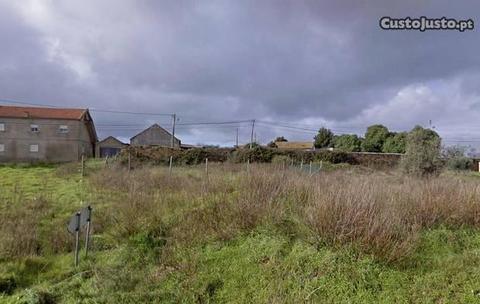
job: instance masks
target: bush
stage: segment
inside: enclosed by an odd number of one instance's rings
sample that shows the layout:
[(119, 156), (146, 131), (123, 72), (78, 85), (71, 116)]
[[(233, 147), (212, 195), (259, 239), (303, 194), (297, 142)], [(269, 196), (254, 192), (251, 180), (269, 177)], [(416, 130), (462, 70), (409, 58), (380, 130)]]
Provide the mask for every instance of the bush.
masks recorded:
[(446, 147), (442, 152), (443, 156), (446, 160), (446, 167), (451, 170), (467, 170), (471, 168), (473, 161), (469, 158), (465, 156), (466, 147), (458, 146)]
[(406, 153), (402, 159), (401, 165), (406, 173), (421, 176), (435, 175), (438, 174), (442, 166), (442, 162), (440, 158), (440, 138), (437, 133), (432, 130), (423, 128), (417, 125), (408, 135), (407, 138)]
[(406, 148), (407, 132), (402, 132), (398, 133), (394, 133), (390, 134), (383, 145), (382, 150), (382, 152), (387, 153), (405, 153)]
[(285, 155), (275, 155), (274, 157), (273, 155), (272, 162), (274, 164), (278, 164), (280, 165), (287, 164), (287, 165), (291, 163), (292, 161), (292, 160), (289, 156)]
[(271, 162), (272, 159), (275, 153), (272, 149), (266, 148), (259, 146), (257, 146), (252, 149), (244, 148), (240, 149), (236, 149), (231, 155), (230, 160), (235, 163), (242, 163), (247, 162), (248, 159), (251, 162), (257, 162), (262, 163), (267, 162)]
[(456, 157), (454, 158), (448, 159), (446, 165), (448, 169), (453, 170), (469, 170), (471, 167), (473, 162), (472, 159), (471, 159), (467, 157)]
[(345, 134), (344, 135), (336, 136), (334, 140), (334, 145), (335, 149), (346, 152), (359, 152), (361, 149), (361, 141), (356, 134)]

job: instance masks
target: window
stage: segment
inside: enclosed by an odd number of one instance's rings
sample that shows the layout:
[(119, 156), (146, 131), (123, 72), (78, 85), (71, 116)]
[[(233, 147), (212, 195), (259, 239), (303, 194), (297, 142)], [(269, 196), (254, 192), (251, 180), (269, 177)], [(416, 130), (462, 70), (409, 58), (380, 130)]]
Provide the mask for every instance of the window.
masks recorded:
[(4, 132), (5, 130), (5, 123), (0, 123), (0, 132)]
[(37, 152), (39, 151), (39, 147), (38, 144), (31, 144), (30, 147), (30, 152)]
[(68, 133), (69, 129), (67, 125), (60, 125), (59, 128), (59, 132), (62, 133)]
[(4, 144), (0, 144), (0, 152), (4, 152), (5, 150), (5, 145)]
[(31, 132), (39, 132), (39, 126), (35, 124), (31, 124), (30, 126), (31, 130)]

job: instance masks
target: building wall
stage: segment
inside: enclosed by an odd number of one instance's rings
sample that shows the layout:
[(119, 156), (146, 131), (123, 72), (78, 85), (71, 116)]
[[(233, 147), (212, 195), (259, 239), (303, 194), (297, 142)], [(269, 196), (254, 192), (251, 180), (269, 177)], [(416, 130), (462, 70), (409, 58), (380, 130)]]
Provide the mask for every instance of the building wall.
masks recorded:
[(111, 137), (108, 138), (100, 142), (96, 145), (96, 154), (95, 152), (96, 157), (100, 157), (100, 149), (103, 148), (117, 148), (122, 149), (126, 147), (127, 145), (123, 143), (122, 143), (115, 139)]
[[(134, 146), (148, 146), (153, 145), (167, 147), (171, 147), (171, 134), (166, 131), (162, 128), (158, 127), (152, 127), (132, 138), (130, 144)], [(180, 140), (174, 137), (174, 147), (179, 149), (180, 145)]]
[[(93, 156), (93, 147), (87, 127), (88, 122), (71, 120), (42, 119), (0, 118), (0, 123), (5, 123), (5, 131), (0, 131), (0, 144), (4, 144), (4, 151), (0, 153), (0, 162), (46, 161), (47, 162), (60, 162), (75, 161), (80, 159), (83, 152), (88, 157)], [(61, 133), (59, 129), (60, 125), (68, 126), (68, 133)], [(31, 124), (38, 125), (39, 131), (35, 133), (31, 131)], [(30, 145), (38, 145), (38, 152), (30, 152)]]

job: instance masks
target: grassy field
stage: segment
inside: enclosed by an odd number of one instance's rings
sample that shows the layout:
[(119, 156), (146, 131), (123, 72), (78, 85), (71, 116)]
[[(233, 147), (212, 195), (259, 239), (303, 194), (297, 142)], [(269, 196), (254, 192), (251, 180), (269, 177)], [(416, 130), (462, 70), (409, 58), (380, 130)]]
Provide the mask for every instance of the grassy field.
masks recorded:
[[(312, 175), (298, 169), (272, 165), (250, 165), (248, 172), (244, 165), (212, 164), (207, 177), (203, 167), (175, 168), (171, 176), (165, 167), (146, 167), (128, 171), (114, 165), (106, 169), (101, 162), (90, 162), (87, 168), (88, 175), (82, 178), (76, 164), (40, 167), (0, 167), (0, 303), (301, 303), (480, 303), (480, 178), (472, 174), (445, 173), (434, 179), (415, 179), (396, 172), (380, 172), (358, 167), (325, 165), (323, 170)], [(87, 258), (81, 255), (79, 268), (73, 267), (73, 238), (66, 230), (66, 224), (72, 213), (88, 204), (93, 206), (92, 250)]]

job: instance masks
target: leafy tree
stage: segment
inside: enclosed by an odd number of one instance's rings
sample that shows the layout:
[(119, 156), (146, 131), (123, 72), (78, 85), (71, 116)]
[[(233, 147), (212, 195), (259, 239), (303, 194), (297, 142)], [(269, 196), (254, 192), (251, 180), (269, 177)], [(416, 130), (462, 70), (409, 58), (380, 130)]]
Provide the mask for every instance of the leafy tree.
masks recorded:
[(381, 152), (384, 143), (390, 134), (388, 130), (385, 126), (377, 124), (378, 125), (373, 125), (368, 127), (366, 132), (364, 141), (362, 143), (362, 150), (366, 152)]
[(382, 152), (387, 153), (405, 153), (406, 148), (407, 132), (401, 132), (397, 133), (390, 133), (390, 134), (385, 141), (382, 148)]
[(353, 134), (343, 134), (345, 135), (335, 136), (334, 141), (334, 147), (339, 150), (341, 151), (348, 152), (357, 152), (361, 150), (361, 141), (357, 135)]
[(281, 136), (279, 137), (278, 137), (273, 141), (276, 142), (288, 142), (288, 141), (285, 137)]
[(471, 158), (465, 156), (467, 149), (467, 147), (456, 145), (457, 146), (452, 146), (444, 148), (442, 152), (442, 156), (446, 161), (446, 165), (448, 169), (453, 170), (467, 170), (471, 168), (473, 162)]
[(402, 166), (405, 172), (411, 174), (419, 176), (424, 176), (438, 174), (442, 165), (440, 157), (440, 146), (441, 140), (438, 134), (434, 131), (429, 129), (425, 129), (420, 126), (416, 126), (413, 130), (411, 130), (407, 136), (406, 148), (406, 152), (402, 159)]
[(323, 127), (319, 129), (318, 133), (314, 138), (314, 144), (315, 148), (325, 148), (332, 147), (333, 145), (333, 141), (334, 137), (333, 132), (329, 129)]

